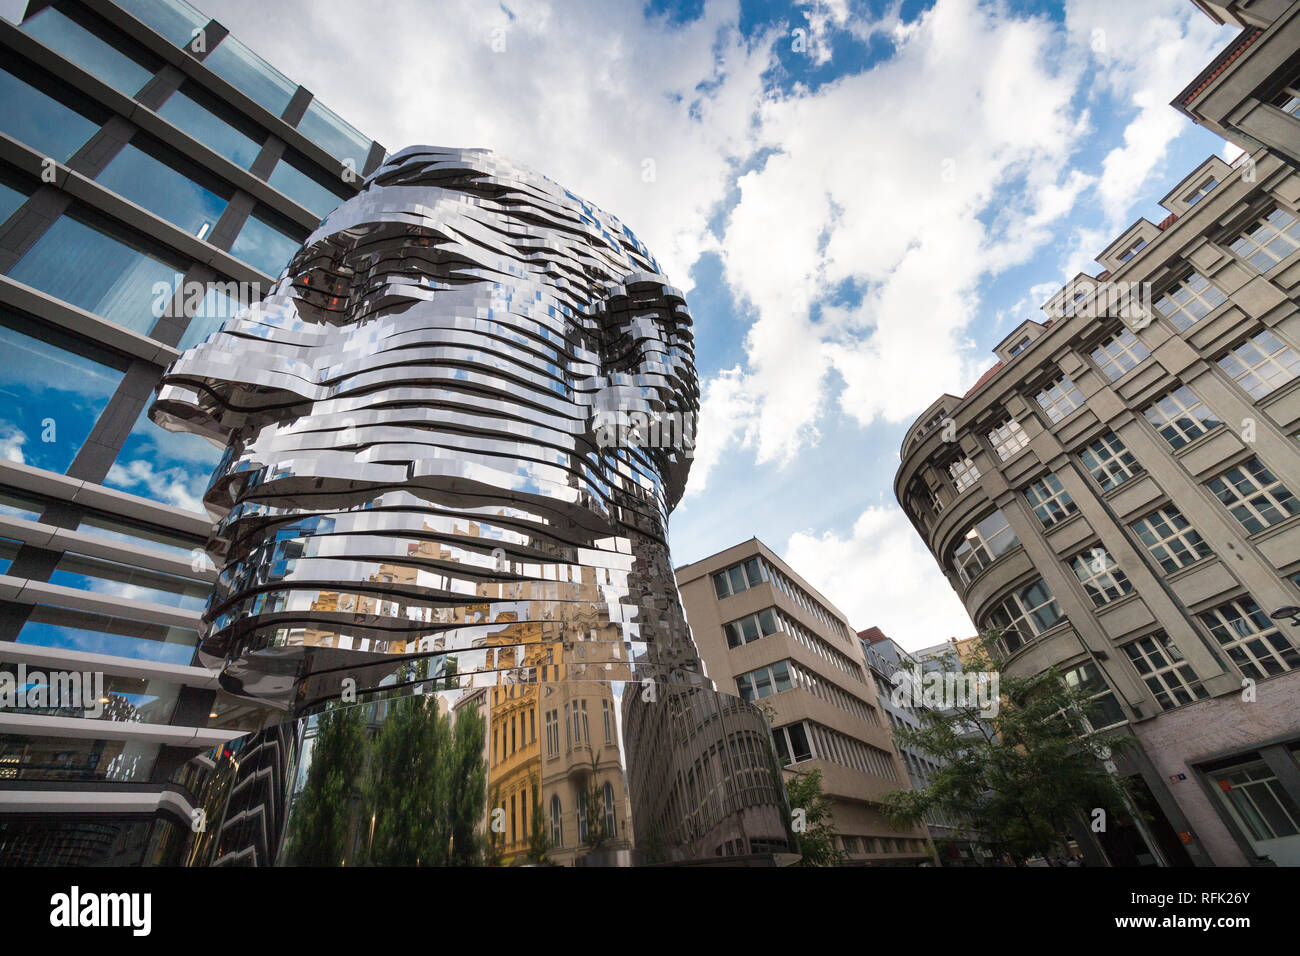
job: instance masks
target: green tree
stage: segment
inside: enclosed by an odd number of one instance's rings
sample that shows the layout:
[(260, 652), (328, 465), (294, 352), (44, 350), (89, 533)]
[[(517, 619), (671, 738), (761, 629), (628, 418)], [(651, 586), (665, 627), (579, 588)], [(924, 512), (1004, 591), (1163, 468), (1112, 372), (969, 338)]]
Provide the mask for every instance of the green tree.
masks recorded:
[(364, 764), (365, 738), (364, 708), (335, 702), (328, 705), (317, 718), (317, 728), (311, 752), (311, 764), (303, 789), (294, 801), (287, 858), (296, 865), (313, 866), (338, 866), (344, 859), (352, 812), (352, 798), (361, 778)]
[(593, 752), (589, 774), (585, 786), (578, 796), (585, 808), (586, 834), (583, 842), (590, 850), (598, 850), (605, 846), (616, 835), (610, 832), (605, 811), (604, 793), (598, 777), (598, 765), (596, 757)]
[(547, 824), (542, 811), (536, 778), (533, 778), (531, 786), (532, 802), (529, 842), (527, 857), (529, 862), (537, 864), (549, 863), (548, 856), (551, 845), (547, 829)]
[(453, 728), (451, 756), (446, 786), (449, 794), (451, 843), (450, 865), (476, 865), (480, 860), (480, 841), (475, 831), (484, 814), (486, 791), (487, 769), (483, 756), (486, 723), (477, 705), (459, 712)]
[[(981, 719), (979, 702), (969, 699), (964, 705), (921, 711), (922, 726), (896, 730), (896, 740), (935, 759), (940, 766), (925, 789), (894, 791), (883, 800), (886, 816), (896, 828), (916, 824), (933, 811), (964, 820), (1018, 860), (1040, 853), (1049, 860), (1055, 848), (1067, 850), (1062, 834), (1069, 822), (1100, 807), (1110, 814), (1123, 814), (1127, 802), (1123, 785), (1104, 763), (1134, 741), (1128, 735), (1095, 733), (1086, 719), (1096, 707), (1090, 699), (1097, 689), (1067, 685), (1055, 668), (1028, 678), (999, 673), (1001, 700), (996, 719)], [(992, 673), (990, 651), (999, 634), (992, 630), (981, 639), (980, 649), (959, 668), (967, 674)]]
[(450, 765), (452, 758), (452, 737), (449, 718), (438, 711), (437, 698), (417, 695), (387, 701), (388, 712), (376, 737), (367, 792), (374, 817), (369, 861), (382, 866), (436, 866), (448, 863), (451, 828), (448, 820)]
[(821, 770), (812, 770), (807, 772), (797, 772), (793, 779), (786, 780), (786, 790), (802, 857), (797, 866), (834, 866), (845, 862), (846, 856), (837, 844), (837, 832), (834, 826), (832, 814), (833, 801), (822, 791)]

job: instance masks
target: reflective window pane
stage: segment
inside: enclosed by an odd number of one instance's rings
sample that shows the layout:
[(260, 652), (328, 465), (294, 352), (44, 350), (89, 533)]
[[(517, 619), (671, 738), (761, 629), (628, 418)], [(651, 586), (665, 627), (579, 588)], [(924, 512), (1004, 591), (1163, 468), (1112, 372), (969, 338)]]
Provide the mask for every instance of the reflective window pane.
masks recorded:
[(59, 162), (65, 162), (96, 132), (105, 116), (90, 106), (72, 105), (78, 99), (61, 85), (34, 71), (22, 69), (15, 63), (0, 71), (0, 100), (5, 106), (0, 112), (0, 131)]
[(36, 606), (17, 637), (18, 643), (182, 665), (191, 664), (197, 642), (197, 632), (193, 630), (53, 607)]
[(263, 212), (256, 212), (249, 216), (231, 248), (231, 254), (273, 277), (278, 277), (301, 244), (305, 236), (296, 237), (287, 233), (290, 227), (278, 227), (271, 224), (269, 215)]
[(27, 194), (0, 181), (0, 223), (6, 220), (27, 200)]
[(103, 482), (107, 486), (197, 513), (203, 513), (202, 496), (207, 487), (212, 472), (223, 452), (199, 436), (168, 432), (149, 420), (146, 407), (137, 420)]
[(227, 205), (231, 192), (229, 187), (203, 172), (175, 152), (148, 138), (138, 135), (116, 155), (96, 178), (103, 186), (202, 239), (209, 234)]
[(119, 44), (110, 44), (54, 7), (48, 7), (21, 24), (21, 29), (80, 67), (126, 95), (133, 96), (152, 78), (155, 68), (144, 65), (122, 51)]
[(160, 116), (190, 136), (206, 145), (222, 156), (244, 169), (250, 168), (260, 152), (265, 133), (247, 122), (233, 115), (213, 97), (187, 82), (168, 98), (157, 111)]
[(144, 243), (129, 237), (125, 231), (111, 235), (104, 231), (105, 223), (64, 214), (29, 249), (10, 272), (10, 277), (146, 336), (169, 303), (172, 292), (183, 277), (184, 267), (179, 261), (166, 262), (142, 248)]
[(52, 327), (0, 309), (0, 352), (5, 356), (0, 371), (0, 458), (59, 472), (67, 470), (122, 379), (126, 366), (125, 360)]
[(312, 168), (306, 161), (295, 155), (285, 155), (277, 164), (268, 180), (269, 184), (322, 219), (345, 199), (321, 181), (325, 179), (323, 172)]
[(320, 146), (328, 153), (343, 162), (349, 161), (358, 172), (362, 170), (369, 152), (371, 141), (314, 98), (309, 104), (297, 128), (308, 138)]
[(177, 46), (185, 46), (189, 44), (197, 31), (206, 26), (209, 18), (181, 0), (115, 0), (117, 5)]
[(177, 347), (182, 352), (205, 340), (228, 320), (237, 316), (246, 307), (237, 296), (229, 294), (229, 283), (213, 283), (208, 286), (205, 295), (191, 319)]
[(211, 587), (206, 582), (133, 567), (106, 560), (73, 554), (63, 554), (49, 580), (51, 584), (75, 588), (101, 594), (189, 610), (203, 610)]
[(296, 85), (289, 80), (255, 54), (245, 45), (231, 36), (227, 36), (204, 58), (204, 65), (223, 78), (278, 117), (285, 110), (296, 90)]
[(76, 530), (81, 533), (190, 560), (194, 559), (196, 550), (202, 551), (203, 541), (199, 539), (188, 540), (183, 536), (135, 523), (123, 521), (100, 514), (91, 513), (83, 517)]

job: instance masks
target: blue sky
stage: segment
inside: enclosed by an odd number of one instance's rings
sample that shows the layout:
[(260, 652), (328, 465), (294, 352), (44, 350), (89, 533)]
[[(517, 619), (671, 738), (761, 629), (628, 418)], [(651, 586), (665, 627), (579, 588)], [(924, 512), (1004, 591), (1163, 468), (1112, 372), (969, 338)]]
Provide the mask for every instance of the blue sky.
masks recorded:
[(757, 534), (846, 612), (856, 629), (877, 625), (910, 649), (970, 634), (973, 626), (892, 496), (901, 437), (915, 416), (945, 391), (961, 394), (994, 362), (990, 348), (1078, 271), (1098, 272), (1092, 258), (1137, 217), (1164, 218), (1156, 202), (1196, 164), (1225, 145), (1166, 105), (1232, 37), (1185, 0), (1047, 2), (954, 0), (805, 3), (597, 2), (394, 0), (358, 19), (355, 6), (334, 0), (210, 0), (196, 4), (355, 126), (393, 150), (414, 143), (491, 147), (527, 163), (624, 219), (686, 293), (697, 324), (697, 361), (705, 397), (692, 484), (670, 527), (675, 563), (684, 564)]

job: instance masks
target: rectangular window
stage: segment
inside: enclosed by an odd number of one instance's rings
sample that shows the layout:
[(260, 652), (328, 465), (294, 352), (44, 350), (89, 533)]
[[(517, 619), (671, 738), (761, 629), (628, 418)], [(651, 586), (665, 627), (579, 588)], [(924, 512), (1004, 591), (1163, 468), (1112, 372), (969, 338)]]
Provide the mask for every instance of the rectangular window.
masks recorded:
[(1208, 487), (1219, 499), (1250, 535), (1300, 513), (1300, 502), (1258, 458), (1250, 458), (1209, 482)]
[(1091, 353), (1093, 360), (1104, 374), (1113, 382), (1119, 379), (1150, 356), (1150, 350), (1135, 335), (1132, 331), (1125, 327), (1119, 330), (1102, 341)]
[(985, 625), (1002, 631), (1000, 641), (1006, 653), (1013, 653), (1024, 645), (1056, 625), (1063, 617), (1050, 589), (1041, 578), (1014, 592), (991, 611)]
[(281, 274), (306, 237), (301, 230), (282, 220), (272, 212), (260, 208), (250, 215), (232, 245), (231, 254), (274, 278)]
[(91, 557), (65, 553), (59, 560), (48, 581), (53, 584), (187, 610), (201, 610), (205, 607), (212, 585), (206, 582), (139, 568)]
[(9, 277), (145, 336), (171, 302), (171, 293), (184, 276), (185, 264), (177, 259), (169, 259), (149, 241), (117, 228), (99, 217), (79, 212), (62, 216), (47, 229), (10, 271)]
[(5, 103), (0, 115), (0, 131), (42, 154), (64, 164), (91, 137), (108, 118), (108, 111), (91, 103), (68, 87), (42, 72), (27, 66), (16, 57), (0, 71), (0, 102)]
[(1209, 697), (1193, 667), (1188, 663), (1175, 643), (1162, 631), (1126, 645), (1125, 651), (1140, 676), (1163, 710), (1171, 710), (1179, 706)]
[(1037, 394), (1037, 401), (1053, 423), (1059, 422), (1085, 403), (1082, 394), (1068, 376), (1061, 376)]
[(1028, 486), (1023, 493), (1034, 512), (1039, 518), (1045, 528), (1049, 527), (1066, 519), (1077, 511), (1077, 507), (1055, 473), (1049, 473), (1041, 479)]
[(790, 689), (793, 685), (791, 675), (791, 666), (789, 661), (781, 661), (772, 665), (738, 675), (737, 684), (740, 696), (747, 701), (764, 698)]
[(196, 32), (206, 27), (209, 19), (183, 0), (114, 0), (117, 5), (177, 46), (185, 48), (193, 39)]
[(990, 430), (987, 436), (990, 443), (1003, 462), (1011, 458), (1028, 444), (1029, 438), (1015, 419), (1008, 418)]
[(282, 115), (296, 91), (297, 86), (255, 54), (246, 46), (232, 36), (227, 36), (204, 58), (204, 65), (278, 117)]
[(1211, 176), (1206, 179), (1197, 187), (1189, 193), (1185, 195), (1184, 200), (1189, 207), (1194, 205), (1207, 195), (1217, 186), (1219, 181), (1215, 177)]
[(1300, 810), (1264, 760), (1246, 760), (1222, 769), (1212, 775), (1223, 798), (1246, 829), (1254, 841), (1272, 840), (1300, 834)]
[(1185, 331), (1227, 300), (1227, 296), (1219, 289), (1198, 273), (1192, 272), (1167, 290), (1155, 302), (1155, 307), (1180, 331)]
[(1073, 557), (1070, 563), (1078, 579), (1095, 606), (1100, 607), (1120, 599), (1132, 591), (1132, 584), (1111, 555), (1103, 547), (1094, 547)]
[(961, 580), (967, 584), (984, 568), (990, 565), (1009, 550), (1019, 545), (1019, 540), (1001, 510), (996, 510), (968, 530), (953, 552), (953, 562)]
[(1214, 553), (1176, 507), (1168, 505), (1134, 522), (1131, 526), (1151, 555), (1166, 573), (1171, 573), (1212, 555)]
[(740, 564), (735, 565), (714, 574), (715, 592), (718, 598), (727, 597), (756, 586), (767, 579), (764, 566), (757, 558), (753, 557)]
[(100, 184), (201, 239), (207, 237), (225, 209), (233, 192), (232, 188), (177, 153), (147, 136), (137, 133), (95, 178)]
[(202, 552), (204, 543), (201, 539), (189, 539), (178, 534), (149, 526), (121, 520), (96, 513), (91, 513), (84, 516), (76, 528), (78, 532), (116, 542), (163, 553), (189, 561), (194, 561), (197, 552)]
[(1029, 346), (1031, 340), (1027, 336), (1022, 338), (1012, 345), (1008, 353), (1013, 357), (1019, 354)]
[(964, 457), (951, 462), (948, 466), (949, 473), (953, 480), (956, 491), (959, 494), (976, 483), (980, 477), (980, 473), (973, 460), (968, 457)]
[(1181, 386), (1158, 399), (1143, 412), (1146, 418), (1175, 451), (1221, 424), (1213, 414), (1187, 386)]
[(0, 456), (11, 461), (58, 472), (67, 470), (122, 380), (128, 364), (125, 359), (46, 323), (42, 323), (0, 308), (0, 348), (6, 358), (0, 368)]
[(1144, 238), (1137, 241), (1121, 253), (1118, 260), (1121, 264), (1130, 261), (1139, 252), (1146, 247), (1148, 241)]
[(76, 21), (54, 7), (48, 7), (22, 22), (19, 28), (65, 58), (129, 97), (133, 97), (153, 76), (159, 65), (151, 56), (123, 36), (116, 36), (111, 44), (78, 21), (84, 19), (87, 25), (96, 19), (81, 11)]
[(171, 124), (243, 169), (250, 169), (260, 152), (267, 134), (206, 91), (187, 81), (162, 104), (156, 113)]
[(213, 471), (221, 459), (223, 452), (199, 436), (167, 432), (149, 419), (147, 404), (123, 444), (103, 483), (107, 486), (197, 513), (205, 513), (202, 501)]
[(118, 615), (110, 616), (39, 605), (33, 610), (16, 639), (20, 643), (180, 665), (191, 665), (199, 636), (195, 630), (130, 620)]
[(1300, 375), (1300, 356), (1272, 332), (1265, 328), (1232, 349), (1218, 360), (1219, 366), (1253, 398), (1258, 400)]
[(358, 173), (363, 169), (370, 150), (371, 141), (319, 101), (313, 98), (297, 126), (298, 131), (341, 162), (350, 164)]
[(773, 610), (769, 608), (755, 614), (751, 614), (724, 625), (728, 646), (734, 648), (756, 641), (778, 631), (777, 620)]
[(1091, 694), (1083, 716), (1087, 728), (1094, 732), (1126, 722), (1123, 711), (1095, 665), (1087, 663), (1065, 672), (1063, 678), (1066, 685), (1072, 689), (1081, 689)]
[(1300, 221), (1293, 215), (1280, 207), (1274, 207), (1271, 211), (1259, 217), (1241, 232), (1228, 246), (1232, 251), (1262, 272), (1266, 272), (1300, 248)]
[(1108, 491), (1141, 473), (1143, 469), (1114, 432), (1108, 432), (1091, 443), (1080, 451), (1080, 460), (1103, 491)]
[(1202, 622), (1245, 676), (1257, 680), (1283, 673), (1300, 665), (1300, 655), (1269, 617), (1250, 596), (1243, 596), (1199, 615)]
[(296, 153), (287, 152), (278, 162), (268, 180), (270, 185), (321, 219), (346, 199), (334, 187), (324, 172)]

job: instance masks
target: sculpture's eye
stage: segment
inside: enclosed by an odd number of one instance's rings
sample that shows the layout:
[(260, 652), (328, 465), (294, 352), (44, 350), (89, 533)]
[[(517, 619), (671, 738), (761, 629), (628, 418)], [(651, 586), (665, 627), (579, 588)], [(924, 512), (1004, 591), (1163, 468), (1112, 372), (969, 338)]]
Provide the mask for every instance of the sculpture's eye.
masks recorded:
[(351, 272), (326, 259), (309, 265), (294, 278), (293, 286), (301, 300), (307, 304), (332, 312), (344, 312), (348, 310), (352, 278)]

